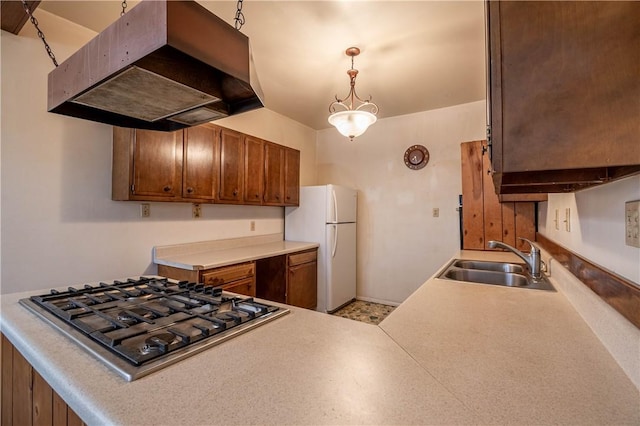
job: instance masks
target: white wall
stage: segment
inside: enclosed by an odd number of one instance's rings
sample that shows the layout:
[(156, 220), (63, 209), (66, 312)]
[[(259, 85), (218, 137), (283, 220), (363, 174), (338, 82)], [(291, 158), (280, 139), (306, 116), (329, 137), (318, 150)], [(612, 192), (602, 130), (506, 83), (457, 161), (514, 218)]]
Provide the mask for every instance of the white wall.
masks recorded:
[[(333, 183), (352, 187), (358, 189), (357, 294), (360, 299), (397, 303), (402, 302), (459, 249), (458, 196), (461, 192), (460, 143), (485, 138), (485, 101), (480, 101), (457, 106), (380, 120), (352, 142), (341, 136), (334, 128), (319, 131), (317, 145), (318, 179), (320, 184)], [(430, 151), (430, 161), (426, 167), (416, 172), (404, 166), (403, 156), (406, 149), (413, 144), (422, 144)], [(432, 217), (432, 208), (439, 208), (439, 217)]]
[[(547, 202), (539, 204), (539, 232), (554, 241), (591, 261), (640, 285), (640, 249), (625, 245), (625, 201), (640, 200), (640, 175), (628, 178), (573, 193), (563, 194), (550, 194)], [(563, 222), (566, 208), (570, 208), (570, 232), (567, 232)], [(560, 219), (559, 230), (555, 230), (555, 209), (559, 210)]]
[[(139, 203), (111, 201), (111, 179), (112, 131), (110, 126), (57, 115), (46, 112), (47, 75), (53, 66), (29, 22), (18, 37), (3, 31), (1, 37), (2, 115), (1, 144), (1, 293), (39, 289), (156, 272), (151, 260), (152, 246), (283, 232), (283, 209), (278, 207), (203, 205), (203, 219), (191, 219), (191, 205), (183, 203), (151, 203), (151, 219), (140, 219)], [(315, 131), (268, 110), (261, 110), (216, 122), (254, 135), (301, 150), (301, 183), (315, 184)], [(39, 9), (36, 15), (60, 63), (96, 34)], [(256, 232), (250, 232), (250, 220), (256, 221)]]

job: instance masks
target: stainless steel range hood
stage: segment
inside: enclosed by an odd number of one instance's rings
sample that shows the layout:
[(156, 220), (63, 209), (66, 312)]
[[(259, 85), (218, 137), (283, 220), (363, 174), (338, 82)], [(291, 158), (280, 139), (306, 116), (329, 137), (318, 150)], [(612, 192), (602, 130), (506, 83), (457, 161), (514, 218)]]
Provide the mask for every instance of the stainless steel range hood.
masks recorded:
[(145, 0), (112, 24), (48, 75), (48, 111), (123, 127), (171, 131), (262, 107), (262, 95), (252, 64), (249, 41), (247, 37), (194, 1), (167, 1)]

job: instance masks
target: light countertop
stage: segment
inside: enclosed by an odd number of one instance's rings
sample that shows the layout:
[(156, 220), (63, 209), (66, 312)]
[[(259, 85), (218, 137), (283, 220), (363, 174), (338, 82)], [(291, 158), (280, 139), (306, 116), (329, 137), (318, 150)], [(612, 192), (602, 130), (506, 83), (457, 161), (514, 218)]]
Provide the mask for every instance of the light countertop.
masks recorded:
[[(430, 279), (378, 326), (292, 307), (287, 315), (169, 367), (133, 382), (126, 382), (17, 303), (20, 298), (43, 292), (2, 295), (2, 331), (83, 420), (90, 424), (549, 424), (640, 424), (640, 394), (561, 292), (546, 292)], [(464, 252), (460, 255), (478, 259), (516, 260), (507, 253)]]
[(201, 270), (219, 267), (302, 251), (319, 247), (317, 243), (290, 241), (282, 240), (282, 234), (275, 234), (265, 236), (219, 241), (204, 242), (169, 246), (154, 247), (153, 263), (189, 270)]

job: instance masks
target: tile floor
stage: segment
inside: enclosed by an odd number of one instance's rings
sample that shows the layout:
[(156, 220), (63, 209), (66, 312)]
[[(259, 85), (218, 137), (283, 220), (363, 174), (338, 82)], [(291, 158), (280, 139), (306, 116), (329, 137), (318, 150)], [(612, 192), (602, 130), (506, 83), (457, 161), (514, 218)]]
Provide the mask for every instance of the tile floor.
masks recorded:
[(378, 324), (395, 309), (395, 306), (391, 306), (370, 302), (357, 300), (333, 313), (333, 315), (376, 325)]

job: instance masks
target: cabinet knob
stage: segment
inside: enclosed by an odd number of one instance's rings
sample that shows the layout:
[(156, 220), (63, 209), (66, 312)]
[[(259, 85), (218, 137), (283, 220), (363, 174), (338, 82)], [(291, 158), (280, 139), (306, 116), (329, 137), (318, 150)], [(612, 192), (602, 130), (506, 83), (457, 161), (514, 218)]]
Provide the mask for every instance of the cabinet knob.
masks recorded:
[(276, 200), (280, 200), (280, 196), (277, 194), (276, 193), (275, 198)]
[(167, 192), (171, 191), (172, 187), (168, 185), (164, 187), (163, 190), (165, 192)]
[(187, 193), (191, 194), (192, 192), (193, 194), (194, 190), (192, 187), (188, 187), (187, 189)]
[(237, 196), (238, 194), (238, 189), (234, 189), (233, 192), (233, 196)]
[(255, 198), (259, 198), (259, 194), (255, 194)]

